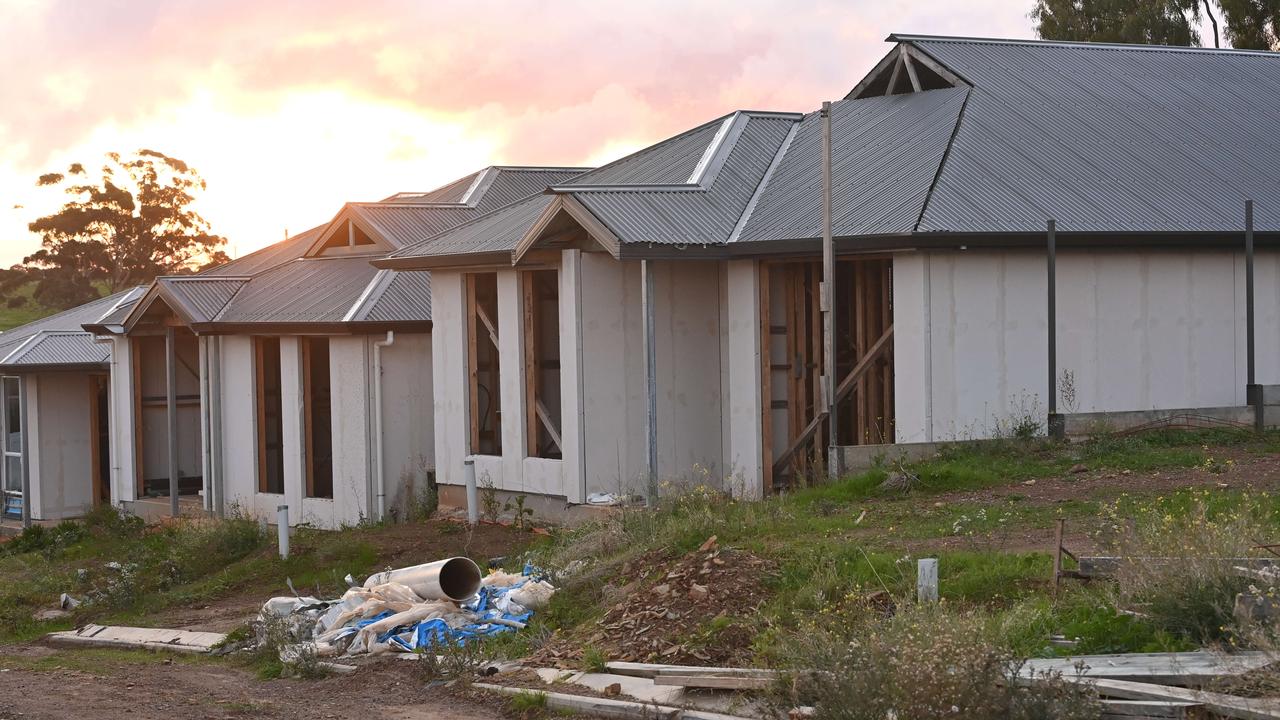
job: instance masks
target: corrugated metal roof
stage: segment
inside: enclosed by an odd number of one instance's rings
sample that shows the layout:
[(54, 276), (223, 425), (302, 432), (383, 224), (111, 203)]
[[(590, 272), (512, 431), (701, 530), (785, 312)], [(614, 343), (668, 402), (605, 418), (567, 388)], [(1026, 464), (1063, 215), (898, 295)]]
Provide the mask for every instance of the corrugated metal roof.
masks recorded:
[(216, 323), (341, 323), (351, 308), (359, 299), (378, 271), (370, 265), (368, 256), (341, 258), (314, 258), (298, 259), (256, 276), (243, 287), (215, 319)]
[(198, 315), (193, 322), (206, 322), (216, 317), (219, 313), (235, 295), (250, 280), (246, 278), (189, 276), (191, 277), (167, 277), (157, 278), (157, 282), (165, 285), (185, 302)]
[(387, 258), (414, 257), (436, 257), (458, 255), (466, 255), (514, 250), (517, 244), (538, 217), (554, 199), (553, 195), (541, 194), (530, 197), (448, 231), (390, 254)]
[(484, 170), (477, 171), (432, 190), (424, 192), (401, 192), (385, 199), (381, 202), (448, 203), (460, 203), (463, 197), (474, 181)]
[[(727, 241), (778, 151), (800, 116), (772, 114), (748, 115), (747, 122), (728, 149), (722, 166), (712, 182), (705, 189), (694, 186), (678, 189), (646, 189), (642, 187), (596, 190), (572, 191), (572, 195), (584, 205), (624, 243), (697, 244), (719, 244)], [(705, 148), (689, 143), (684, 145), (685, 152), (693, 157), (695, 165), (702, 158)], [(668, 156), (667, 160), (683, 168), (688, 162)]]
[(293, 236), (226, 263), (199, 273), (201, 277), (228, 275), (248, 276), (258, 273), (301, 256), (315, 240), (326, 226), (319, 226)]
[(357, 320), (367, 322), (411, 322), (431, 319), (431, 285), (429, 272), (399, 272), (388, 269), (389, 280), (378, 295), (370, 301)]
[[(951, 88), (908, 94), (840, 101), (832, 104), (832, 222), (834, 235), (841, 236), (910, 232), (914, 228), (957, 121), (968, 89)], [(741, 242), (819, 237), (822, 232), (822, 121), (819, 113), (807, 114), (758, 198), (737, 240)]]
[(94, 342), (94, 336), (83, 329), (83, 325), (96, 323), (107, 315), (122, 312), (116, 305), (122, 305), (124, 313), (141, 295), (142, 288), (132, 288), (32, 322), (0, 334), (0, 367), (18, 370), (25, 366), (92, 365), (107, 363), (111, 357), (108, 345)]
[(1063, 232), (1175, 232), (1240, 231), (1245, 198), (1257, 201), (1259, 230), (1280, 230), (1280, 133), (1276, 132), (1275, 113), (1280, 104), (1280, 55), (1272, 53), (1090, 44), (893, 36), (916, 47), (974, 84), (963, 117), (917, 229), (924, 232), (1042, 232), (1047, 218), (1054, 218)]
[(106, 365), (110, 360), (110, 349), (107, 344), (95, 342), (93, 334), (82, 331), (51, 331), (45, 330), (35, 334), (0, 358), (0, 367), (15, 371), (32, 367), (47, 368), (61, 366)]
[(367, 203), (352, 203), (349, 207), (399, 249), (421, 242), (529, 196), (541, 193), (548, 187), (581, 175), (582, 168), (546, 168), (490, 167), (491, 175), (485, 179), (486, 187), (476, 190), (481, 196), (472, 204), (431, 204), (401, 199), (391, 202)]
[(722, 116), (709, 122), (645, 148), (563, 183), (567, 185), (625, 185), (648, 184), (681, 184), (687, 182), (706, 149), (710, 145), (726, 116)]
[(437, 189), (423, 193), (399, 193), (378, 203), (368, 203), (364, 205), (396, 204), (421, 205), (470, 208), (481, 213), (486, 213), (580, 175), (592, 168), (517, 166), (491, 166), (453, 181)]

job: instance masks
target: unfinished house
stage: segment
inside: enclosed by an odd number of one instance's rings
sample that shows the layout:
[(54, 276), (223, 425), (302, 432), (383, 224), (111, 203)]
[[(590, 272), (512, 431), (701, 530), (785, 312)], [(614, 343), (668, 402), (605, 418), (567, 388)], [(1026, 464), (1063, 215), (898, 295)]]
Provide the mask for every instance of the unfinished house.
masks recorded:
[(96, 321), (107, 314), (130, 306), (141, 294), (140, 288), (106, 297), (0, 334), (0, 435), (3, 439), (0, 479), (4, 500), (3, 521), (59, 520), (84, 514), (99, 504), (110, 503), (110, 470), (113, 456), (110, 439), (110, 376), (114, 369), (109, 348), (80, 327), (83, 323)]
[[(1280, 96), (1280, 56), (1260, 52), (894, 36), (890, 52), (825, 115), (737, 111), (454, 229), (420, 241), (402, 227), (402, 248), (375, 262), (380, 268), (432, 270), (437, 467), (441, 483), (461, 484), (467, 460), (495, 487), (583, 503), (591, 493), (635, 489), (666, 480), (712, 478), (747, 496), (759, 496), (821, 467), (934, 441), (991, 437), (1019, 430), (1044, 431), (1052, 409), (1057, 421), (1130, 423), (1190, 414), (1241, 423), (1253, 415), (1247, 403), (1280, 379), (1280, 257), (1273, 249), (1280, 222), (1279, 140), (1269, 119)], [(836, 248), (831, 369), (825, 368), (820, 295), (825, 157), (831, 158), (830, 225)], [(1246, 199), (1256, 201), (1255, 257), (1246, 253)], [(1244, 293), (1251, 267), (1256, 278), (1255, 302)], [(836, 449), (827, 447), (834, 418)], [(830, 155), (823, 151), (829, 117)]]
[(117, 323), (116, 361), (132, 370), (118, 381), (123, 402), (117, 422), (125, 449), (115, 487), (117, 500), (138, 512), (173, 512), (187, 495), (191, 506), (219, 514), (242, 512), (273, 519), (279, 506), (287, 504), (291, 523), (331, 527), (408, 514), (434, 474), (430, 275), (375, 269), (369, 261), (401, 247), (389, 230), (411, 220), (442, 230), (508, 203), (542, 186), (580, 173), (573, 169), (488, 168), (430, 193), (403, 193), (378, 203), (349, 203), (329, 224), (200, 275), (158, 278), (131, 312)]

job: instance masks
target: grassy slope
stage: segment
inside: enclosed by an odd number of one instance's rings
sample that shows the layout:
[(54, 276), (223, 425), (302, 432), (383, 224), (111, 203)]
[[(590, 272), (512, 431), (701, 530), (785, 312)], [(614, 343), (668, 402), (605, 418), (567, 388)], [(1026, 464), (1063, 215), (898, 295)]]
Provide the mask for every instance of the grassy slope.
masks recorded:
[[(1054, 631), (1082, 638), (1081, 652), (1180, 648), (1188, 643), (1116, 614), (1098, 590), (1072, 584), (1052, 599), (1049, 554), (1003, 540), (1024, 533), (1045, 533), (1059, 516), (1070, 518), (1072, 527), (1094, 527), (1104, 521), (1106, 505), (1156, 501), (1127, 493), (1124, 478), (1082, 494), (1046, 501), (1007, 491), (998, 495), (982, 490), (1066, 475), (1073, 464), (1084, 463), (1092, 471), (1209, 473), (1205, 462), (1222, 448), (1238, 454), (1276, 452), (1280, 437), (1235, 434), (1163, 432), (1127, 439), (1107, 438), (1071, 447), (1037, 440), (955, 448), (929, 460), (904, 466), (921, 480), (908, 494), (882, 491), (886, 468), (755, 503), (731, 502), (704, 487), (672, 498), (657, 512), (628, 512), (615, 522), (562, 533), (537, 550), (550, 568), (576, 558), (592, 558), (599, 568), (566, 585), (547, 612), (540, 613), (529, 632), (502, 637), (510, 653), (524, 650), (554, 629), (572, 637), (589, 635), (605, 606), (601, 597), (628, 559), (664, 548), (675, 556), (692, 551), (714, 534), (722, 546), (746, 550), (774, 561), (779, 571), (765, 583), (769, 596), (759, 613), (719, 618), (696, 635), (709, 644), (730, 627), (749, 629), (759, 661), (768, 663), (783, 642), (815, 624), (842, 622), (854, 601), (878, 590), (903, 599), (914, 590), (915, 557), (940, 557), (942, 594), (947, 603), (988, 612), (1012, 645), (1027, 653), (1050, 653), (1046, 640)], [(0, 641), (22, 640), (89, 620), (144, 624), (160, 610), (201, 606), (227, 597), (267, 598), (284, 592), (286, 576), (304, 593), (338, 594), (347, 571), (359, 576), (375, 568), (388, 551), (392, 528), (354, 528), (336, 532), (303, 531), (295, 538), (291, 560), (282, 563), (274, 554), (271, 541), (252, 522), (190, 523), (142, 528), (101, 512), (82, 524), (72, 524), (0, 550)], [(31, 613), (52, 606), (61, 592), (100, 599), (69, 620), (33, 622)], [(1178, 513), (1187, 505), (1181, 492), (1161, 496), (1161, 512)], [(1214, 490), (1218, 502), (1229, 507), (1242, 491)], [(109, 560), (136, 566), (126, 577), (104, 567)], [(503, 553), (516, 558), (520, 548)]]
[[(1081, 652), (1170, 649), (1187, 646), (1185, 639), (1167, 636), (1115, 612), (1097, 591), (1077, 585), (1066, 587), (1056, 601), (1051, 599), (1051, 558), (1047, 551), (1003, 551), (1001, 538), (1029, 530), (1048, 531), (1058, 517), (1070, 518), (1072, 527), (1098, 527), (1105, 504), (1135, 502), (1122, 481), (1093, 494), (1045, 503), (1031, 503), (1012, 493), (995, 502), (989, 497), (966, 501), (964, 492), (1065, 475), (1076, 462), (1092, 470), (1140, 473), (1173, 468), (1200, 470), (1217, 446), (1248, 452), (1275, 452), (1277, 437), (1256, 438), (1231, 432), (1163, 432), (1127, 439), (1109, 437), (1072, 447), (1038, 441), (954, 448), (931, 460), (904, 466), (921, 480), (907, 495), (879, 490), (889, 470), (880, 468), (834, 484), (806, 489), (759, 503), (726, 502), (714, 493), (696, 490), (672, 502), (658, 514), (634, 514), (610, 531), (616, 536), (602, 541), (600, 529), (585, 529), (562, 536), (545, 553), (560, 560), (587, 552), (588, 546), (614, 548), (603, 560), (607, 570), (559, 595), (544, 622), (563, 632), (589, 634), (603, 591), (626, 560), (663, 547), (679, 554), (692, 551), (714, 534), (722, 545), (744, 549), (777, 562), (780, 574), (769, 582), (772, 596), (760, 614), (738, 621), (750, 624), (759, 658), (766, 663), (781, 638), (814, 623), (839, 622), (850, 600), (881, 590), (899, 599), (914, 592), (916, 557), (939, 557), (943, 600), (991, 613), (998, 624), (1007, 625), (1008, 641), (1027, 654), (1053, 654), (1046, 641), (1053, 632), (1082, 638)], [(1186, 506), (1177, 492), (1161, 500), (1173, 514)], [(1224, 506), (1238, 500), (1240, 491), (1219, 491)]]

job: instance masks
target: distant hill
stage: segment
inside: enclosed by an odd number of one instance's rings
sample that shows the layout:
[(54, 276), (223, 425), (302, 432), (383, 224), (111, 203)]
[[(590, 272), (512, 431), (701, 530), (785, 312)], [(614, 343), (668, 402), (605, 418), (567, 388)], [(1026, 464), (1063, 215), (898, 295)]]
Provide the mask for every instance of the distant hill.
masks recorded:
[(30, 282), (15, 290), (0, 296), (0, 332), (9, 330), (13, 328), (53, 314), (60, 310), (43, 306), (32, 299), (35, 283)]

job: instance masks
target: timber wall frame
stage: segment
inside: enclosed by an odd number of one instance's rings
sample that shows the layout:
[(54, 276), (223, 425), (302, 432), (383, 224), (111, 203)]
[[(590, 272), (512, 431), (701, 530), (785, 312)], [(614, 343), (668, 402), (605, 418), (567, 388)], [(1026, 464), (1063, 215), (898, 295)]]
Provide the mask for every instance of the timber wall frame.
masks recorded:
[[(765, 492), (784, 486), (798, 475), (819, 471), (826, 450), (821, 446), (827, 411), (822, 384), (822, 315), (820, 305), (821, 263), (814, 258), (761, 261), (760, 266), (760, 304), (762, 439), (762, 462)], [(835, 301), (837, 402), (841, 446), (893, 442), (894, 409), (892, 343), (892, 260), (887, 256), (838, 257)]]

